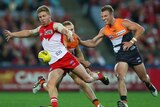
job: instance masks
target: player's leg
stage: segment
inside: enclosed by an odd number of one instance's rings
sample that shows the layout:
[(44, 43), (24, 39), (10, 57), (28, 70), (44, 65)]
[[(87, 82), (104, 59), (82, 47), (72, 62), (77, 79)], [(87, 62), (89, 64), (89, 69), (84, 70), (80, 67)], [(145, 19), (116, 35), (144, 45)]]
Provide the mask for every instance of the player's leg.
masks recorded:
[(118, 106), (119, 107), (128, 107), (127, 102), (127, 90), (125, 82), (125, 77), (127, 73), (128, 69), (128, 64), (125, 62), (118, 62), (115, 66), (115, 70), (116, 76), (118, 80), (118, 90), (120, 97), (120, 101), (117, 102)]
[[(44, 77), (43, 76), (39, 76), (36, 83), (35, 84), (32, 89), (33, 93), (36, 94), (41, 88), (46, 87), (46, 83), (47, 84)], [(47, 88), (43, 88), (46, 90), (47, 92)]]
[(140, 64), (135, 66), (133, 66), (134, 71), (137, 73), (137, 74), (140, 79), (144, 82), (146, 86), (150, 91), (153, 96), (157, 96), (158, 94), (157, 90), (151, 82), (149, 77), (146, 71), (145, 67), (143, 63)]
[[(109, 79), (107, 75), (103, 75), (104, 77), (104, 78), (100, 80), (100, 81), (106, 85), (109, 85)], [(95, 72), (93, 72), (88, 68), (86, 68), (87, 73), (91, 75), (93, 77), (95, 74)], [(100, 72), (97, 72), (98, 75)]]
[(79, 65), (75, 67), (72, 71), (73, 72), (77, 75), (84, 81), (88, 83), (90, 83), (97, 80), (104, 80), (105, 83), (105, 80), (107, 85), (108, 83), (109, 82), (104, 79), (105, 78), (100, 72), (99, 74), (95, 73), (94, 74), (93, 76), (90, 76), (85, 69), (80, 63)]
[(101, 105), (103, 107), (100, 103), (96, 96), (94, 92), (90, 86), (90, 85), (86, 83), (82, 80), (76, 75), (74, 73), (70, 72), (69, 74), (76, 84), (80, 86), (80, 87), (90, 100), (90, 102), (91, 100), (93, 104), (97, 107), (99, 107)]
[(48, 81), (46, 87), (48, 91), (50, 98), (51, 103), (53, 107), (58, 107), (58, 91), (57, 87), (60, 81), (62, 80), (63, 76), (64, 70), (60, 69), (55, 69), (51, 71), (48, 76)]
[[(78, 58), (78, 60), (85, 68), (88, 74), (90, 74), (92, 77), (95, 73), (96, 72), (92, 72), (89, 68), (91, 64), (89, 61), (83, 60)], [(104, 79), (101, 79), (101, 83), (102, 82), (106, 85), (110, 84), (109, 83), (109, 80), (107, 76), (104, 76)], [(98, 73), (99, 73), (99, 72), (98, 71)]]

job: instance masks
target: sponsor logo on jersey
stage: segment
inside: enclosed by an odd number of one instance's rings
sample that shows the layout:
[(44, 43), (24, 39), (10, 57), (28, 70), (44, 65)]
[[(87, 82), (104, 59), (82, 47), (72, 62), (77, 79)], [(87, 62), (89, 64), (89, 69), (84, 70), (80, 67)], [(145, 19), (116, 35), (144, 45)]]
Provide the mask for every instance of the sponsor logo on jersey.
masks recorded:
[(63, 52), (60, 50), (56, 52), (57, 57), (58, 56)]
[(125, 33), (127, 31), (125, 30), (126, 29), (122, 30), (116, 33), (117, 36), (119, 36)]

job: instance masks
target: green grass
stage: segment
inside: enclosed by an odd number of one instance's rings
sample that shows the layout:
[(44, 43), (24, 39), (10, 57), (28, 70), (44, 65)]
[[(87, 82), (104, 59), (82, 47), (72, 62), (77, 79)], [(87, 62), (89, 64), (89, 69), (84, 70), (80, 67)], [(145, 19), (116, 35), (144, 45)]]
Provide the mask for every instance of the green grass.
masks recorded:
[[(41, 105), (46, 105), (50, 104), (49, 98), (47, 93), (43, 92), (41, 92), (35, 95), (30, 92), (0, 92), (0, 107), (38, 107)], [(60, 92), (59, 95), (59, 107), (94, 107), (90, 101), (85, 96), (82, 92)], [(152, 97), (150, 93), (148, 92), (129, 92), (128, 95), (128, 101), (129, 107), (160, 107), (160, 96), (156, 97)], [(119, 99), (118, 92), (116, 91), (114, 92), (96, 92), (97, 97), (99, 98), (102, 104), (106, 107), (117, 107), (116, 104), (116, 103)]]

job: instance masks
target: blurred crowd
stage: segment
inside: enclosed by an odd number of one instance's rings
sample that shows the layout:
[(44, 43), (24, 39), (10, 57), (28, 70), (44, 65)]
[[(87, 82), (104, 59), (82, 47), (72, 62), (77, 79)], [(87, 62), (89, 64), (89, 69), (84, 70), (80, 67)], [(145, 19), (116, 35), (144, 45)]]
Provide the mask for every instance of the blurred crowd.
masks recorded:
[(140, 24), (141, 25), (145, 28), (145, 32), (143, 36), (138, 40), (138, 43), (139, 49), (146, 65), (146, 66), (150, 67), (156, 66), (160, 67), (160, 1), (158, 0), (78, 0), (82, 7), (83, 7), (82, 11), (83, 9), (84, 16), (89, 16), (97, 27), (98, 30), (104, 26), (103, 21), (99, 20), (101, 16), (100, 15), (100, 11), (101, 7), (107, 4), (108, 4), (112, 5), (115, 10), (115, 16), (117, 17), (129, 19)]
[[(17, 38), (13, 39), (6, 43), (5, 37), (3, 34), (3, 30), (7, 29), (11, 31), (17, 31), (25, 29), (31, 29), (36, 28), (39, 24), (38, 19), (36, 15), (36, 8), (43, 4), (49, 6), (51, 9), (54, 21), (62, 22), (66, 20), (70, 20), (72, 18), (65, 11), (61, 5), (60, 0), (0, 0), (0, 57), (0, 66), (21, 65), (31, 65), (29, 66), (43, 64), (38, 61), (37, 56), (38, 52), (43, 49), (38, 38), (29, 38), (21, 39)], [(138, 41), (138, 45), (141, 53), (144, 59), (146, 65), (156, 66), (160, 66), (160, 9), (160, 0), (76, 0), (82, 7), (82, 11), (85, 17), (91, 16), (92, 8), (97, 7), (102, 8), (100, 7), (106, 4), (111, 4), (115, 10), (115, 14), (117, 17), (126, 18), (130, 19), (142, 25), (146, 30), (144, 36)], [(104, 67), (106, 64), (105, 60), (99, 52), (89, 48), (84, 52), (86, 57), (96, 66), (100, 66)], [(99, 21), (97, 25), (95, 20), (95, 28), (101, 28), (103, 24), (99, 23)], [(98, 16), (100, 14), (94, 13)]]

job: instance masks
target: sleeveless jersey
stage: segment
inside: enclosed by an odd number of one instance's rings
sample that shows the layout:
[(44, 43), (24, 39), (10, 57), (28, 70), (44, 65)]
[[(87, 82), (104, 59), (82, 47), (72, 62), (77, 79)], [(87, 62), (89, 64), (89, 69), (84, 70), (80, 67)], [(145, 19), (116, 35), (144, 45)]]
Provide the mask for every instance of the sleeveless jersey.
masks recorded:
[(104, 32), (103, 30), (104, 35), (108, 37), (111, 41), (113, 45), (114, 52), (116, 52), (116, 53), (121, 49), (122, 43), (123, 42), (125, 42), (131, 40), (133, 36), (129, 30), (122, 25), (122, 21), (125, 19), (121, 19), (117, 18), (116, 20), (115, 18), (115, 22), (113, 26), (106, 25), (104, 28)]
[(46, 26), (40, 26), (39, 31), (38, 30), (40, 37), (40, 39), (42, 43), (43, 48), (49, 52), (50, 52), (51, 56), (51, 61), (50, 59), (49, 65), (50, 65), (54, 63), (61, 58), (67, 53), (67, 50), (64, 45), (63, 40), (63, 35), (57, 31), (56, 32), (53, 28), (53, 26), (55, 22), (52, 22), (50, 23)]
[(68, 41), (66, 36), (65, 35), (63, 40), (64, 40), (65, 47), (72, 53), (74, 53), (75, 48), (79, 45), (79, 40), (77, 35), (75, 33), (73, 36), (74, 41), (71, 41), (73, 42)]

